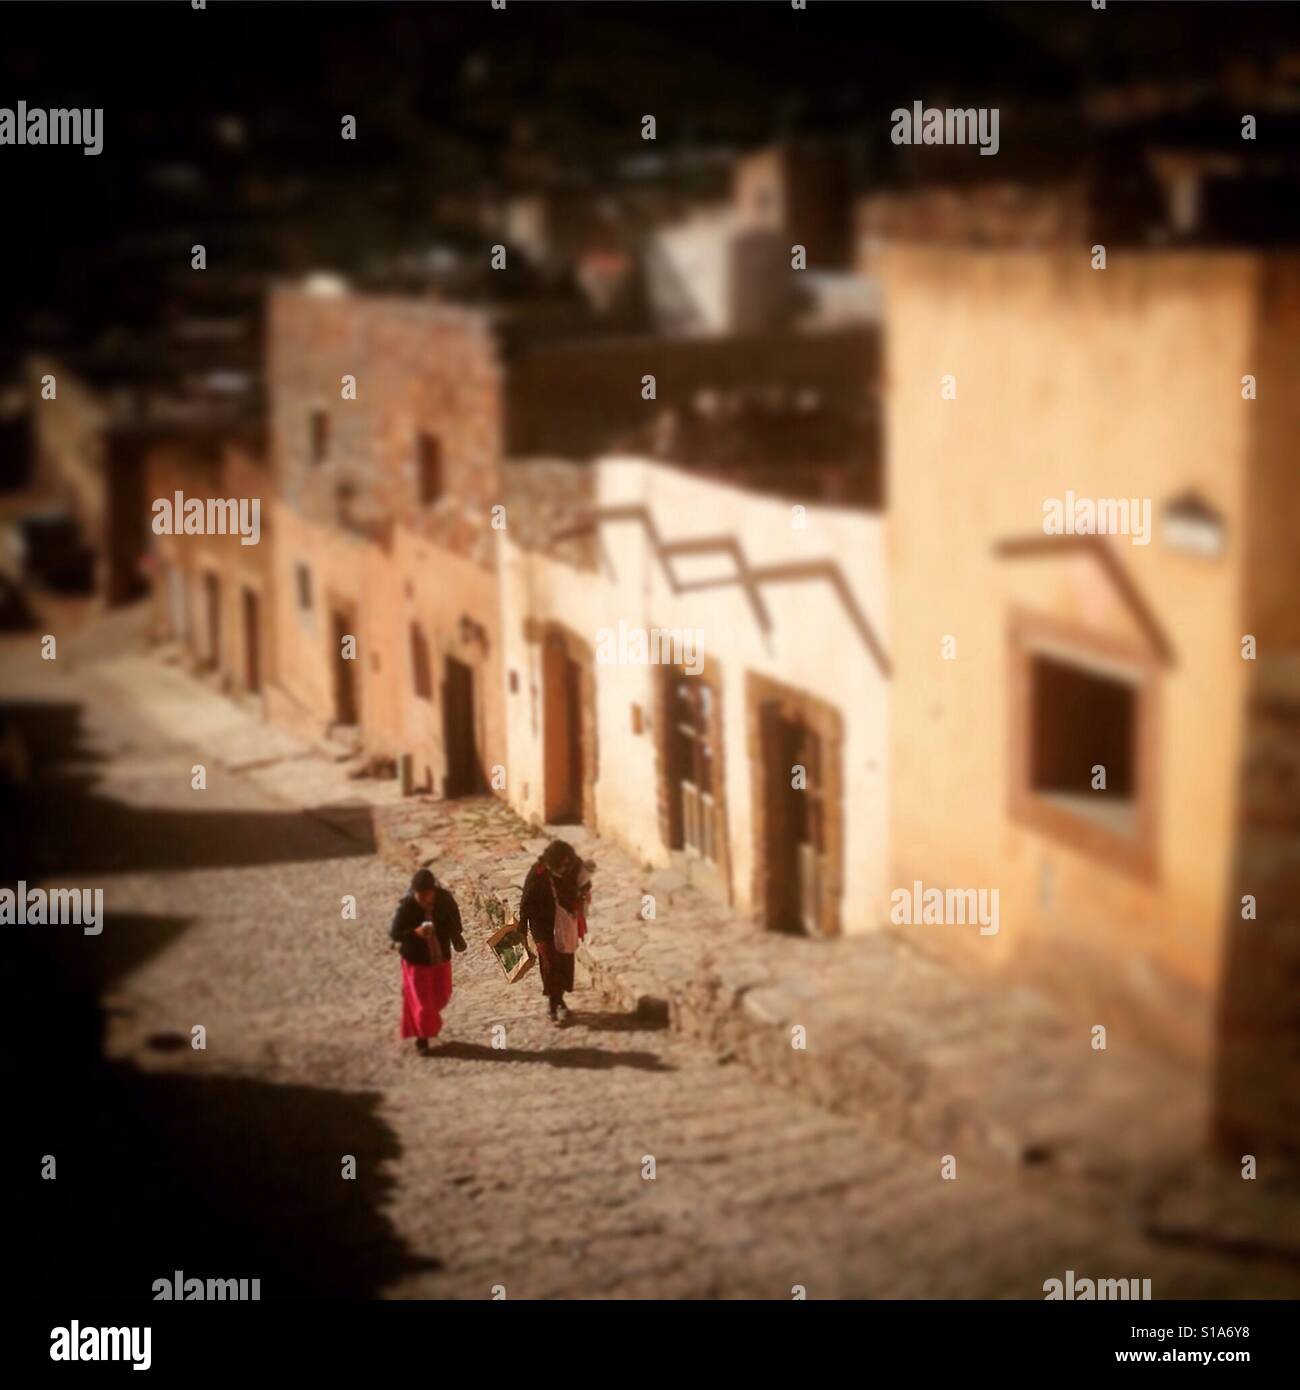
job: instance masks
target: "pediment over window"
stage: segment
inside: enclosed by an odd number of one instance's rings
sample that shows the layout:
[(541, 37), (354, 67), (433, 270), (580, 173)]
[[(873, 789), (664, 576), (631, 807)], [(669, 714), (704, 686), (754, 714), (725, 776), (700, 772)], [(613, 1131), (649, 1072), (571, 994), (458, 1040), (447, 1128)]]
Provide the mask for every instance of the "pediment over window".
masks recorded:
[(1047, 560), (1072, 555), (1085, 555), (1096, 563), (1119, 603), (1130, 617), (1145, 647), (1166, 667), (1174, 664), (1174, 651), (1165, 628), (1128, 571), (1113, 545), (1103, 535), (1047, 535), (1035, 533), (1027, 536), (1004, 538), (993, 546), (995, 557), (1010, 562), (1027, 562)]

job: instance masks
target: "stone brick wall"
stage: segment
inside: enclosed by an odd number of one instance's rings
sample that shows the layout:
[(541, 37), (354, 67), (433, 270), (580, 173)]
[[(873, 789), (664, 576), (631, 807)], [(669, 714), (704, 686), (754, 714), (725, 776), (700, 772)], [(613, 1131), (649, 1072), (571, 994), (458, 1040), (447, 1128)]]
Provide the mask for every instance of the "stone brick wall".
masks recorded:
[[(445, 548), (491, 568), (495, 553), (490, 530), (490, 509), (499, 499), (500, 379), (493, 336), (482, 314), (435, 304), (346, 294), (318, 295), (294, 288), (275, 291), (270, 303), (268, 367), (271, 404), (271, 444), (276, 482), (284, 499), (310, 521), (375, 530), (392, 521)], [(427, 505), (420, 498), (420, 436), (435, 439), (442, 461), (441, 497)], [(313, 413), (322, 412), (328, 438), (324, 459), (313, 462)], [(342, 399), (343, 375), (356, 377), (356, 399)]]
[[(1236, 788), (1235, 856), (1223, 910), (1225, 927), (1218, 1006), (1218, 1041), (1214, 1101), (1216, 1136), (1231, 1154), (1281, 1149), (1300, 1157), (1300, 1114), (1294, 1102), (1300, 1086), (1300, 758), (1300, 549), (1294, 540), (1300, 524), (1300, 492), (1295, 483), (1295, 440), (1300, 427), (1300, 400), (1292, 389), (1271, 389), (1266, 383), (1291, 383), (1300, 369), (1300, 258), (1283, 253), (1260, 261), (1255, 289), (1257, 328), (1251, 359), (1261, 387), (1259, 399), (1248, 404), (1252, 421), (1250, 465), (1246, 477), (1247, 505), (1237, 540), (1245, 565), (1240, 632), (1254, 636), (1259, 648), (1255, 661), (1239, 660), (1236, 635), (1224, 662), (1249, 673)], [(1243, 897), (1255, 899), (1255, 917), (1243, 919)]]
[[(1260, 660), (1249, 703), (1240, 774), (1239, 834), (1233, 885), (1226, 906), (1226, 942), (1217, 1016), (1218, 1034), (1214, 1096), (1215, 1139), (1229, 1154), (1279, 1150), (1300, 1158), (1300, 1115), (1294, 1103), (1300, 1078), (1296, 1000), (1300, 971), (1300, 653)], [(1243, 900), (1248, 896), (1255, 900), (1254, 915), (1243, 919)]]

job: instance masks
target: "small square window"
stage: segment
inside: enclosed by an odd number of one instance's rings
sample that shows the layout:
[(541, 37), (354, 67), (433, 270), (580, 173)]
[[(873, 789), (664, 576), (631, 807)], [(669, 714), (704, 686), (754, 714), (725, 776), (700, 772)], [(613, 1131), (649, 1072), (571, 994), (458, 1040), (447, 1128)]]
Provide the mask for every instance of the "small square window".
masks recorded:
[(1134, 831), (1137, 691), (1132, 684), (1036, 653), (1030, 659), (1031, 742), (1029, 750), (1029, 779), (1033, 794), (1079, 817), (1090, 819), (1118, 834), (1131, 835)]
[(1152, 877), (1157, 871), (1156, 747), (1159, 692), (1158, 665), (1148, 653), (1037, 616), (1019, 615), (1013, 620), (1010, 724), (1011, 815), (1014, 820), (1139, 877)]

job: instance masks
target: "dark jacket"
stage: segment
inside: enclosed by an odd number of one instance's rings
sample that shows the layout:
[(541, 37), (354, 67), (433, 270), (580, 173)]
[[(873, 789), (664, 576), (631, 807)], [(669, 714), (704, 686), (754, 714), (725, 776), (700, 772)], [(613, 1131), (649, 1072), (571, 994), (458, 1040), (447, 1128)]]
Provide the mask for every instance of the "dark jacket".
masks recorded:
[(532, 868), (526, 878), (520, 901), (520, 922), (525, 931), (530, 931), (537, 942), (552, 943), (554, 934), (555, 900), (548, 871), (539, 859)]
[(526, 931), (531, 929), (535, 940), (546, 943), (553, 941), (556, 903), (576, 915), (584, 899), (577, 883), (583, 865), (577, 859), (560, 875), (551, 875), (540, 858), (534, 865), (526, 879), (520, 902), (520, 922)]
[(459, 952), (466, 949), (458, 907), (451, 893), (439, 885), (435, 889), (434, 903), (428, 912), (421, 906), (410, 890), (400, 902), (390, 925), (390, 938), (399, 944), (402, 959), (412, 964), (427, 965), (432, 963), (428, 944), (414, 932), (426, 920), (432, 920), (444, 953), (449, 960), (453, 948)]

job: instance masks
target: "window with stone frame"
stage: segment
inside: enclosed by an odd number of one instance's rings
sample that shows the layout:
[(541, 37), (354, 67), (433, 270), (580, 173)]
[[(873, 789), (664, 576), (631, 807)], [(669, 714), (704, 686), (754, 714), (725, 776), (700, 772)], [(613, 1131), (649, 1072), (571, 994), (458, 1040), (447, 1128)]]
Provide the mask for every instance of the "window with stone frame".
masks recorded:
[(1012, 621), (1010, 729), (1011, 813), (1014, 820), (1127, 870), (1146, 876), (1154, 872), (1156, 813), (1155, 753), (1157, 744), (1158, 666), (1152, 656), (1104, 637), (1069, 629), (1048, 619), (1021, 615)]

